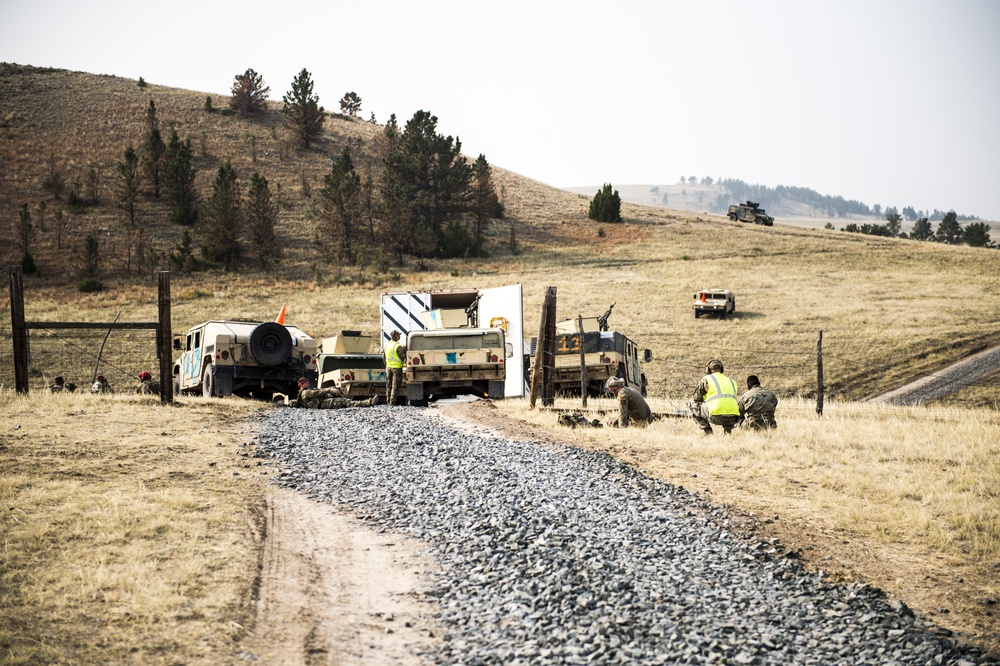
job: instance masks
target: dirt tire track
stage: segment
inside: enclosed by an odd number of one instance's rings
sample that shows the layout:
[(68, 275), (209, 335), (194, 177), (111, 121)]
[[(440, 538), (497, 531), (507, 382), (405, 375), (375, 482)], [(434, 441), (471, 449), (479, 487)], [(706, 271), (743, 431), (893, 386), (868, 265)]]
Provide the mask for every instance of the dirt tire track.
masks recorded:
[(428, 662), (416, 654), (434, 644), (433, 606), (422, 599), (427, 586), (424, 574), (432, 566), (418, 543), (397, 535), (381, 534), (353, 518), (290, 490), (269, 488), (266, 501), (267, 530), (263, 547), (260, 585), (253, 630), (240, 647), (243, 659), (274, 665), (424, 664)]

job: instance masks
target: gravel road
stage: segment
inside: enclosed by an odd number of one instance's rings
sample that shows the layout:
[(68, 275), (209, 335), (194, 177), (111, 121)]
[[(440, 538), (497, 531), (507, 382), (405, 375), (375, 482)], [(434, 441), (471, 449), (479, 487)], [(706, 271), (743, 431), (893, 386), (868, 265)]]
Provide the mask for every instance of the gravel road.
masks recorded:
[(987, 349), (887, 393), (873, 398), (871, 402), (881, 402), (910, 405), (920, 405), (940, 398), (979, 381), (1000, 369), (1000, 346)]
[(727, 513), (679, 487), (650, 479), (603, 453), (587, 452), (540, 441), (511, 441), (482, 430), (462, 431), (447, 425), (430, 409), (382, 406), (371, 409), (322, 410), (281, 409), (264, 416), (255, 443), (258, 456), (273, 459), (280, 469), (276, 482), (321, 501), (348, 507), (378, 527), (423, 541), (437, 564), (430, 591), (447, 632), (438, 650), (426, 657), (441, 664), (997, 664), (979, 648), (958, 645), (945, 630), (924, 624), (904, 605), (865, 585), (833, 585), (819, 574), (806, 572), (776, 544), (763, 543), (734, 529)]

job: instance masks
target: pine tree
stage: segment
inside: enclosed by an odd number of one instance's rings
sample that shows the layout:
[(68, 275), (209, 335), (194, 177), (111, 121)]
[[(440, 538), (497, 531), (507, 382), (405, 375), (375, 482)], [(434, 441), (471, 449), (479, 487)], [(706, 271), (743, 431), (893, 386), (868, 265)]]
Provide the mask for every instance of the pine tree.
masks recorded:
[(221, 262), (226, 271), (231, 270), (243, 252), (238, 239), (243, 226), (244, 218), (240, 188), (237, 174), (228, 159), (218, 170), (214, 184), (213, 193), (207, 203), (198, 228), (203, 256), (210, 261)]
[(609, 183), (604, 185), (602, 189), (597, 192), (590, 203), (588, 217), (594, 221), (612, 223), (621, 221), (620, 211), (621, 207), (621, 200), (617, 190), (612, 191), (612, 187)]
[(303, 147), (307, 148), (322, 134), (325, 117), (324, 108), (318, 104), (318, 97), (313, 94), (314, 85), (309, 72), (304, 68), (293, 80), (291, 90), (283, 96), (283, 112), (288, 126), (299, 140)]
[(473, 166), (472, 181), (472, 207), (476, 225), (474, 238), (481, 251), (483, 240), (483, 228), (487, 219), (502, 219), (504, 215), (504, 209), (498, 198), (492, 178), (492, 168), (487, 161), (484, 154), (480, 154)]
[(147, 129), (146, 136), (143, 146), (143, 169), (150, 183), (155, 198), (160, 199), (161, 175), (161, 170), (166, 151), (166, 146), (162, 138), (158, 124), (156, 107), (154, 101), (150, 100), (146, 115), (146, 123)]
[(361, 108), (362, 100), (355, 92), (351, 91), (346, 93), (340, 101), (341, 112), (356, 118)]
[(962, 242), (963, 236), (961, 225), (958, 221), (956, 211), (948, 211), (939, 223), (935, 238), (940, 242), (951, 244), (958, 244)]
[(231, 91), (230, 108), (241, 116), (248, 116), (264, 110), (266, 100), (270, 92), (270, 88), (264, 84), (263, 77), (249, 67), (244, 74), (235, 76)]
[(126, 213), (125, 230), (127, 257), (126, 269), (131, 273), (133, 249), (142, 248), (141, 230), (136, 227), (136, 203), (139, 193), (140, 186), (139, 171), (139, 158), (133, 147), (129, 146), (124, 152), (124, 161), (118, 162), (116, 166), (119, 178), (116, 200), (117, 206)]
[(435, 237), (439, 248), (447, 222), (470, 210), (472, 193), (470, 185), (472, 169), (461, 153), (461, 141), (450, 136), (446, 137), (436, 133), (437, 118), (423, 110), (416, 112), (404, 129), (396, 146), (386, 154), (384, 165), (383, 200), (390, 218), (405, 221), (410, 237), (414, 238), (418, 227), (427, 226), (421, 232), (422, 252), (426, 253), (429, 244), (424, 237), (430, 231)]
[(275, 232), (275, 225), (278, 213), (278, 206), (273, 202), (267, 179), (255, 171), (250, 180), (250, 185), (248, 190), (245, 214), (250, 237), (250, 244), (256, 255), (261, 268), (266, 270), (271, 264), (279, 259), (281, 255), (281, 251)]
[(989, 233), (991, 226), (983, 222), (970, 222), (965, 228), (963, 234), (963, 239), (966, 245), (973, 247), (991, 247), (991, 241)]
[(164, 165), (162, 175), (164, 184), (170, 196), (170, 200), (174, 207), (173, 218), (176, 223), (190, 226), (197, 220), (197, 195), (194, 185), (195, 171), (193, 166), (191, 144), (190, 139), (181, 142), (175, 129), (172, 133), (164, 158)]
[(922, 217), (916, 221), (910, 235), (911, 240), (926, 241), (933, 240), (934, 234), (932, 226), (927, 217)]
[(324, 186), (321, 193), (320, 215), (324, 228), (319, 235), (321, 244), (328, 249), (328, 255), (336, 257), (351, 264), (355, 262), (355, 252), (354, 241), (360, 230), (361, 224), (361, 180), (354, 167), (349, 147), (345, 147), (340, 157), (334, 159), (330, 173), (324, 176)]

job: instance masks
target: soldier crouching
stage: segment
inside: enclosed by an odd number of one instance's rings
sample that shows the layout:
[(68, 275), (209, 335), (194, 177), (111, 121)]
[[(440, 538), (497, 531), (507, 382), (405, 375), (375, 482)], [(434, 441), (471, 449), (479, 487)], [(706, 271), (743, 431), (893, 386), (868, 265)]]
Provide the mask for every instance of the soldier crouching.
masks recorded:
[(299, 392), (295, 400), (289, 403), (293, 406), (317, 409), (335, 409), (355, 407), (369, 407), (381, 404), (384, 402), (379, 395), (363, 401), (356, 401), (343, 396), (338, 388), (329, 388), (315, 389), (309, 388), (310, 380), (304, 376), (298, 379)]

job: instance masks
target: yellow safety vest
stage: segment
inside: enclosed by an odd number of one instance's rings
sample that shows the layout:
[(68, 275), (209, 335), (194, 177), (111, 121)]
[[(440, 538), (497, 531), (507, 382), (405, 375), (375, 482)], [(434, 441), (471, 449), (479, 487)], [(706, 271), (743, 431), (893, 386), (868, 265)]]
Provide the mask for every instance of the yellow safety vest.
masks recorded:
[(703, 400), (707, 406), (711, 415), (740, 415), (737, 399), (737, 386), (735, 381), (720, 373), (715, 373), (706, 376), (708, 388)]
[(394, 368), (399, 369), (404, 367), (403, 359), (399, 355), (399, 350), (402, 345), (398, 341), (390, 340), (389, 345), (386, 350), (385, 353), (386, 364), (388, 368)]

